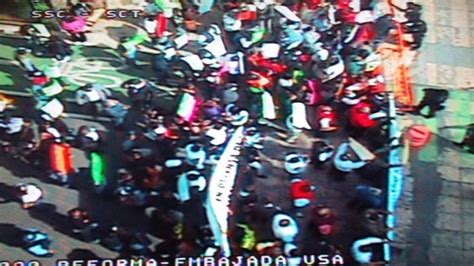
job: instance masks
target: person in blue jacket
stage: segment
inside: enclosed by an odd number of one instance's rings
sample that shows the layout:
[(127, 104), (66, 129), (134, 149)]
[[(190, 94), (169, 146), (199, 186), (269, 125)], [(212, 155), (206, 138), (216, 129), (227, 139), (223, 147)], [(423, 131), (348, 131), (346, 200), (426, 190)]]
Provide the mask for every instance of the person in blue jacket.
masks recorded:
[(29, 229), (25, 231), (23, 238), (23, 245), (24, 249), (35, 256), (40, 257), (51, 257), (54, 255), (54, 251), (51, 250), (50, 247), (52, 241), (47, 234), (40, 231), (36, 229)]

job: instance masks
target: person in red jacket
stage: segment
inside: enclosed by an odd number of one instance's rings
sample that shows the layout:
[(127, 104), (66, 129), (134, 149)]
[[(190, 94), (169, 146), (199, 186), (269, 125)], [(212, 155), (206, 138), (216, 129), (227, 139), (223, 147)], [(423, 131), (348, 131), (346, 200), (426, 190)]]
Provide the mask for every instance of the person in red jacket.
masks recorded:
[(298, 177), (291, 179), (291, 197), (293, 201), (293, 204), (297, 211), (296, 214), (298, 217), (302, 217), (302, 213), (301, 212), (302, 208), (306, 207), (307, 206), (313, 201), (315, 197), (314, 198), (313, 190), (315, 189), (310, 183), (308, 180), (304, 180)]
[(371, 105), (365, 102), (361, 102), (350, 108), (349, 117), (351, 126), (355, 129), (364, 130), (375, 128), (378, 124), (377, 122), (370, 117), (371, 113)]
[(338, 129), (336, 113), (334, 111), (330, 106), (325, 105), (321, 105), (317, 110), (316, 117), (316, 129), (322, 132), (330, 132), (334, 131)]

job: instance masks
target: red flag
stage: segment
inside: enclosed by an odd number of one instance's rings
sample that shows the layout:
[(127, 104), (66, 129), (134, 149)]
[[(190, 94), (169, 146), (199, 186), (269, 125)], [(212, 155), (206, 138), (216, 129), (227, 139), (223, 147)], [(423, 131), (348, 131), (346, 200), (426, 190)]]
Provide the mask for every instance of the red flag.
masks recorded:
[(155, 33), (157, 38), (163, 37), (164, 32), (167, 30), (167, 26), (168, 22), (167, 19), (163, 13), (159, 13), (156, 20), (157, 22), (157, 26), (156, 31)]
[(50, 150), (51, 166), (51, 170), (62, 173), (68, 174), (72, 172), (73, 168), (71, 147), (67, 144), (61, 143), (54, 143), (53, 145), (52, 143)]

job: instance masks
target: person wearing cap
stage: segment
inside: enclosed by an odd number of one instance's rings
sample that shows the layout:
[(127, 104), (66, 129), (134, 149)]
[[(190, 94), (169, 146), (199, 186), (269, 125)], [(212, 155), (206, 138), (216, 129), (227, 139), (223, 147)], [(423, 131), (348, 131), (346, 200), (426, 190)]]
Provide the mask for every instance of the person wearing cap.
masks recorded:
[(141, 189), (137, 186), (129, 184), (122, 184), (116, 189), (116, 193), (118, 197), (120, 203), (125, 206), (135, 206), (133, 207), (144, 206), (146, 203), (146, 193)]
[(43, 55), (44, 47), (45, 43), (41, 40), (40, 33), (35, 24), (31, 25), (27, 25), (25, 30), (25, 34), (28, 40), (29, 48), (31, 48), (32, 52), (33, 55), (37, 56), (41, 56)]
[(194, 192), (191, 191), (195, 189), (198, 193), (202, 193), (206, 189), (207, 185), (206, 179), (204, 175), (198, 171), (194, 170), (181, 174), (177, 181), (177, 186), (179, 198), (182, 203), (189, 200), (193, 200), (192, 196)]
[(21, 183), (15, 186), (17, 191), (19, 199), (20, 199), (22, 206), (23, 209), (29, 209), (35, 206), (41, 200), (43, 196), (43, 192), (41, 188), (34, 184), (30, 183), (25, 184)]
[(238, 49), (243, 52), (248, 50), (253, 46), (259, 42), (263, 40), (264, 37), (266, 32), (265, 29), (255, 22), (253, 25), (246, 30), (239, 31), (239, 32), (235, 34), (233, 38), (234, 42), (238, 44)]
[(36, 71), (32, 73), (32, 80), (31, 78), (32, 84), (32, 90), (33, 94), (41, 100), (44, 98), (45, 98), (42, 90), (47, 83), (48, 83), (49, 79), (42, 71)]
[(297, 217), (303, 217), (302, 210), (313, 202), (315, 198), (313, 191), (315, 190), (315, 187), (311, 185), (309, 181), (298, 177), (291, 177), (291, 185), (290, 192), (291, 198), (293, 202), (293, 206), (296, 210)]
[(9, 142), (11, 143), (12, 153), (14, 158), (19, 158), (29, 163), (29, 158), (31, 154), (36, 147), (36, 141), (35, 132), (33, 129), (33, 121), (29, 119), (23, 119), (23, 122), (19, 131), (10, 136)]
[(120, 102), (118, 99), (109, 98), (104, 101), (104, 111), (111, 116), (114, 122), (115, 126), (119, 127), (123, 125), (125, 121), (125, 119), (128, 113), (129, 106), (126, 105)]
[(272, 217), (272, 229), (275, 237), (285, 243), (292, 242), (295, 240), (300, 231), (299, 226), (297, 222), (294, 218), (287, 214), (278, 210)]
[(16, 51), (15, 58), (15, 59), (24, 70), (25, 70), (28, 77), (32, 77), (34, 73), (38, 71), (38, 69), (34, 64), (31, 59), (27, 57), (29, 50), (24, 48), (20, 48)]
[(378, 122), (372, 118), (371, 114), (371, 105), (367, 102), (363, 101), (351, 107), (349, 111), (349, 121), (350, 125), (355, 132), (352, 132), (356, 134), (364, 133), (371, 129), (376, 129), (378, 125)]
[(349, 202), (349, 206), (359, 211), (363, 211), (369, 208), (379, 209), (383, 209), (386, 201), (385, 196), (382, 190), (378, 188), (372, 186), (366, 185), (360, 185), (355, 188), (356, 193), (353, 199)]
[(126, 81), (122, 84), (122, 88), (125, 88), (129, 97), (132, 101), (132, 107), (141, 110), (143, 110), (152, 104), (154, 99), (154, 93), (150, 85), (146, 80), (142, 79), (138, 79), (134, 78), (135, 79), (130, 79)]
[(124, 152), (129, 152), (134, 149), (137, 148), (143, 148), (145, 145), (144, 141), (143, 134), (134, 130), (129, 130), (131, 131), (128, 131), (121, 145), (123, 153)]
[(305, 172), (308, 164), (309, 162), (309, 157), (306, 155), (301, 153), (291, 152), (287, 154), (286, 155), (284, 159), (284, 167), (287, 173), (288, 173), (293, 176), (296, 176), (301, 174)]
[(185, 159), (188, 164), (194, 166), (198, 169), (200, 170), (205, 168), (204, 164), (207, 157), (207, 153), (206, 148), (204, 146), (194, 142), (195, 143), (189, 143), (189, 144), (185, 146), (185, 152), (186, 156)]
[(348, 141), (345, 141), (339, 146), (334, 157), (334, 167), (342, 174), (346, 174), (352, 172), (353, 170), (361, 168), (367, 164), (367, 161), (363, 161), (359, 160), (354, 162), (351, 158), (351, 154), (349, 153), (349, 149), (350, 145)]
[(52, 33), (49, 43), (50, 43), (49, 48), (54, 60), (57, 60), (61, 62), (66, 62), (70, 60), (73, 53), (73, 52), (69, 45), (56, 33)]
[(88, 83), (77, 90), (75, 94), (75, 99), (77, 104), (89, 110), (94, 114), (99, 114), (102, 112), (104, 103), (111, 94), (110, 90), (104, 86), (100, 84), (94, 84)]
[(315, 165), (314, 166), (318, 168), (321, 167), (327, 162), (331, 159), (334, 153), (334, 147), (329, 141), (323, 140), (316, 140), (313, 144), (312, 146), (310, 158), (311, 158), (311, 162)]
[[(375, 245), (381, 245), (388, 242), (388, 240), (383, 239), (379, 237), (374, 237), (370, 236), (354, 241), (351, 248), (351, 252), (353, 257), (358, 263), (363, 264), (369, 264), (378, 262), (380, 263), (383, 259), (374, 260), (374, 255), (376, 255), (374, 251)], [(380, 246), (380, 250), (382, 249)], [(384, 264), (386, 263), (382, 262)]]
[(49, 166), (51, 165), (51, 156), (49, 156), (51, 147), (53, 143), (60, 143), (62, 135), (61, 134), (62, 130), (58, 130), (59, 127), (55, 127), (52, 122), (53, 121), (44, 120), (40, 125), (39, 129), (40, 133), (39, 140), (40, 138), (38, 145), (34, 149), (32, 156), (32, 160), (34, 165), (38, 166), (44, 170), (49, 170)]
[(159, 84), (168, 84), (169, 79), (173, 77), (173, 61), (176, 57), (176, 53), (177, 54), (175, 45), (173, 41), (170, 37), (173, 33), (166, 31), (161, 38), (157, 38), (154, 46), (161, 52), (153, 57), (152, 65), (157, 77)]
[(75, 139), (77, 144), (78, 148), (88, 153), (93, 152), (95, 152), (101, 150), (103, 144), (103, 132), (102, 132), (97, 129), (93, 127), (85, 126), (84, 126), (79, 127), (79, 128)]
[(61, 28), (68, 32), (71, 36), (72, 41), (76, 42), (80, 42), (82, 43), (87, 41), (87, 37), (86, 37), (85, 33), (87, 29), (87, 17), (83, 16), (72, 15), (65, 18), (61, 23)]
[[(449, 92), (444, 89), (424, 88), (423, 90), (424, 94), (422, 99), (414, 109), (413, 113), (420, 115), (426, 118), (431, 118), (435, 117), (436, 113), (437, 112), (444, 109), (445, 107), (444, 105), (447, 100), (449, 96)], [(426, 107), (428, 107), (428, 112), (426, 115), (420, 112)]]
[(52, 242), (48, 235), (48, 234), (42, 232), (36, 229), (28, 229), (24, 231), (22, 239), (22, 245), (24, 249), (33, 255), (39, 257), (51, 257), (54, 255), (54, 251), (50, 249), (51, 242)]
[(316, 119), (316, 129), (320, 131), (321, 132), (330, 132), (334, 131), (338, 129), (336, 113), (333, 109), (332, 107), (326, 105), (322, 105), (317, 108)]
[(262, 135), (258, 129), (258, 128), (254, 126), (249, 126), (251, 127), (245, 128), (244, 134), (245, 132), (244, 142), (244, 146), (248, 148), (259, 150), (263, 150), (264, 146), (263, 143), (263, 139)]
[(99, 224), (95, 222), (92, 222), (90, 217), (88, 213), (84, 210), (80, 208), (75, 208), (68, 211), (68, 216), (72, 226), (72, 232), (80, 237), (81, 240), (88, 242), (95, 241), (97, 242), (99, 239), (96, 231), (99, 226)]
[(4, 121), (0, 121), (0, 135), (2, 140), (7, 140), (9, 141), (14, 140), (16, 135), (21, 132), (22, 128), (24, 125), (25, 119), (21, 117), (11, 117), (7, 116), (2, 120)]
[(125, 246), (123, 239), (123, 235), (126, 231), (122, 229), (115, 225), (114, 225), (109, 228), (109, 229), (106, 234), (101, 240), (101, 244), (108, 249), (117, 252), (119, 252), (123, 250)]

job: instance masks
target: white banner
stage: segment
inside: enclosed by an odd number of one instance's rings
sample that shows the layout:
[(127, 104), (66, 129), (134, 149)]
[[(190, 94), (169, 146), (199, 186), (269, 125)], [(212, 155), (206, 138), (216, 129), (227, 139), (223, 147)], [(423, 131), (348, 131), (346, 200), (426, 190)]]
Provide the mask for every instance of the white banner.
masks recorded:
[(228, 227), (228, 219), (230, 200), (238, 168), (238, 161), (242, 147), (242, 143), (244, 136), (244, 128), (241, 126), (234, 132), (212, 174), (209, 184), (206, 210), (209, 222), (214, 235), (216, 239), (216, 244), (221, 247), (224, 256), (229, 257), (231, 254), (230, 247), (227, 239)]

